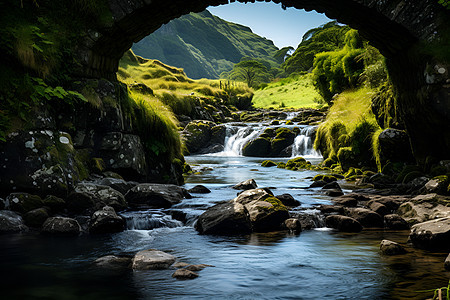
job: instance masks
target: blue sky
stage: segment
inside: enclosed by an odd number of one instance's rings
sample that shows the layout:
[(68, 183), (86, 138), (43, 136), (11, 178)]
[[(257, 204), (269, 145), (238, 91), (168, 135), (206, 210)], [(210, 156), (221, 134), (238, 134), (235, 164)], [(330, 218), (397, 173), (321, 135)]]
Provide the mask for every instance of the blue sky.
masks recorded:
[(310, 29), (331, 21), (324, 15), (314, 11), (308, 12), (292, 8), (282, 9), (280, 4), (276, 4), (272, 2), (243, 3), (235, 2), (234, 3), (215, 7), (208, 7), (208, 10), (214, 15), (231, 22), (241, 24), (250, 27), (254, 33), (272, 40), (277, 47), (281, 48), (287, 46), (292, 46), (296, 49), (300, 42), (303, 34)]

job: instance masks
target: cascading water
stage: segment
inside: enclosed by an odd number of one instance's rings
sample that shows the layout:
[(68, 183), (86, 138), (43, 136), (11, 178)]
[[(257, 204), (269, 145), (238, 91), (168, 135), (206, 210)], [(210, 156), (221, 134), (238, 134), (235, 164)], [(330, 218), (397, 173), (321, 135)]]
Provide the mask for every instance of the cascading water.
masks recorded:
[(300, 133), (295, 139), (293, 144), (292, 153), (292, 157), (302, 156), (311, 157), (319, 157), (322, 155), (313, 148), (313, 137), (315, 133), (316, 127), (314, 126), (309, 126), (301, 129)]
[(215, 153), (211, 155), (218, 156), (242, 156), (243, 149), (246, 144), (259, 136), (268, 128), (272, 128), (276, 129), (282, 127), (293, 128), (297, 127), (300, 128), (300, 132), (296, 137), (292, 145), (292, 157), (300, 156), (321, 158), (321, 154), (313, 149), (313, 138), (316, 130), (316, 126), (301, 126), (283, 125), (277, 126), (257, 124), (250, 124), (246, 126), (242, 126), (242, 124), (228, 124), (227, 126), (226, 135), (223, 152)]
[(171, 215), (166, 215), (158, 210), (147, 210), (143, 211), (134, 211), (121, 214), (125, 218), (127, 230), (150, 230), (156, 228), (167, 227), (172, 228), (179, 227), (183, 226), (183, 223), (177, 220), (172, 219)]

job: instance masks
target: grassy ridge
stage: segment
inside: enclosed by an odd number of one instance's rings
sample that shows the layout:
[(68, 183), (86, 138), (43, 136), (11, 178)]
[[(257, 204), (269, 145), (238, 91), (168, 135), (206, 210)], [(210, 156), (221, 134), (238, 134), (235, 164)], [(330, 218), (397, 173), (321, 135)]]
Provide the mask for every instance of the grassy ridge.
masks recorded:
[(322, 101), (322, 98), (314, 87), (311, 74), (307, 74), (305, 75), (300, 75), (292, 76), (270, 83), (265, 87), (256, 91), (254, 95), (253, 102), (254, 106), (258, 108), (317, 108)]

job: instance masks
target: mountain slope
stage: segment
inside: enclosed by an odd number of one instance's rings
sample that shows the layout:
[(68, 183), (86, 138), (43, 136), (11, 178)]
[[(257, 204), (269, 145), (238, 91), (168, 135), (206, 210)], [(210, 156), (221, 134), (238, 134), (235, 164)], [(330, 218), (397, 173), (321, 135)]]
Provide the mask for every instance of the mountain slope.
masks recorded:
[(201, 13), (192, 13), (173, 20), (131, 47), (135, 54), (147, 58), (156, 59), (173, 66), (182, 67), (188, 76), (195, 79), (202, 78), (218, 78), (222, 72), (231, 70), (233, 65), (245, 56), (267, 60), (274, 66), (278, 64), (273, 56), (278, 49), (271, 41), (253, 33), (250, 28), (241, 25), (228, 22), (212, 15), (208, 10)]

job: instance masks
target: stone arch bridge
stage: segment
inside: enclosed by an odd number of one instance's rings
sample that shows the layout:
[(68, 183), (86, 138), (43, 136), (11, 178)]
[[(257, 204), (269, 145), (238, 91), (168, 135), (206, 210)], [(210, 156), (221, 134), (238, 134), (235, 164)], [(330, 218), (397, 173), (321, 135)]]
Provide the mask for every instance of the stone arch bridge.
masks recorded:
[[(438, 4), (438, 0), (274, 0), (271, 2), (280, 3), (285, 7), (292, 7), (309, 11), (315, 10), (359, 30), (361, 35), (367, 39), (386, 56), (391, 79), (396, 87), (398, 108), (406, 124), (416, 158), (423, 161), (428, 154), (444, 160), (450, 158), (450, 101), (449, 61), (443, 61), (426, 48), (434, 44), (449, 45), (450, 37), (446, 29), (449, 25), (450, 11)], [(123, 54), (131, 45), (156, 30), (163, 24), (184, 14), (203, 11), (206, 7), (227, 4), (228, 0), (107, 0), (113, 21), (108, 26), (100, 28), (92, 28), (81, 39), (77, 53), (83, 66), (77, 71), (78, 76), (104, 78), (115, 80), (119, 60)], [(256, 2), (252, 1), (239, 0), (239, 2)]]

